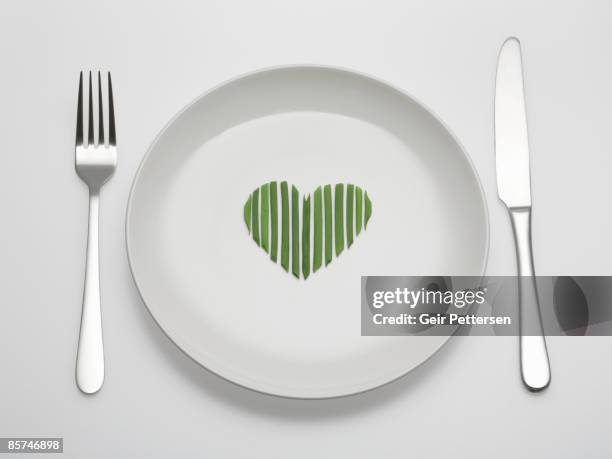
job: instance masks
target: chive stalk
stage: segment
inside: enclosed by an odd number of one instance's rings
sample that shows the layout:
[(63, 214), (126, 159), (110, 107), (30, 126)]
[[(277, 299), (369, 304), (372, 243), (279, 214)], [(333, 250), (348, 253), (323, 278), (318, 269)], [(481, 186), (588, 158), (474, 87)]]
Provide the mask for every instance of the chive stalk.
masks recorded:
[(344, 249), (344, 223), (343, 208), (344, 202), (343, 198), (344, 192), (344, 184), (336, 184), (335, 189), (335, 194), (334, 198), (335, 206), (335, 214), (334, 218), (335, 232), (335, 252), (337, 257)]
[(299, 239), (300, 235), (299, 230), (299, 194), (297, 188), (292, 184), (292, 200), (291, 205), (292, 219), (292, 223), (291, 227), (292, 231), (292, 239), (291, 243), (292, 249), (292, 271), (295, 277), (300, 278), (300, 248)]
[(315, 272), (322, 266), (322, 246), (323, 240), (322, 227), (323, 223), (322, 202), (322, 190), (319, 186), (314, 193), (314, 227), (313, 268), (313, 272)]
[(325, 219), (325, 265), (327, 266), (332, 260), (333, 255), (332, 252), (333, 241), (332, 228), (333, 223), (332, 216), (333, 213), (332, 208), (332, 196), (331, 185), (326, 185), (324, 188), (324, 197)]
[(271, 227), (270, 255), (272, 260), (275, 262), (277, 261), (278, 247), (278, 207), (277, 186), (277, 182), (273, 181), (269, 183), (270, 195), (270, 205)]
[(354, 192), (354, 185), (348, 183), (347, 187), (346, 202), (346, 229), (347, 243), (347, 247), (351, 247), (353, 240), (353, 214)]
[(289, 208), (288, 187), (287, 182), (281, 182), (281, 201), (282, 205), (281, 214), (281, 265), (287, 272), (289, 268)]
[(252, 202), (252, 210), (251, 208), (252, 214), (252, 236), (254, 241), (260, 246), (259, 220), (259, 187), (253, 191), (252, 196), (253, 197)]
[(269, 250), (269, 184), (264, 184), (266, 185), (261, 186), (261, 219), (260, 217), (261, 225), (261, 246), (267, 253)]
[(356, 235), (360, 234), (362, 228), (363, 216), (363, 190), (359, 187), (355, 187), (355, 216), (356, 224), (355, 222), (356, 231)]
[(302, 272), (305, 280), (307, 279), (310, 273), (310, 216), (311, 198), (309, 195), (308, 198), (303, 199), (303, 207), (302, 230)]

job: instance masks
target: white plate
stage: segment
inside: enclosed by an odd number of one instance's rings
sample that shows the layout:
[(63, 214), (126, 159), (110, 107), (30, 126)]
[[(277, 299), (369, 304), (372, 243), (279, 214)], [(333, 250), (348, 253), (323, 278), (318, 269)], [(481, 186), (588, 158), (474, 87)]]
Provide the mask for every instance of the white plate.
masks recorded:
[[(302, 66), (265, 70), (235, 79), (201, 96), (172, 119), (151, 146), (134, 180), (127, 214), (127, 246), (132, 273), (145, 304), (163, 331), (188, 355), (208, 369), (240, 385), (266, 393), (299, 398), (321, 398), (341, 396), (372, 389), (400, 377), (430, 357), (449, 337), (361, 337), (360, 332), (360, 275), (482, 275), (488, 250), (488, 218), (483, 194), (476, 172), (459, 144), (440, 121), (407, 94), (368, 76), (334, 68)], [(243, 206), (250, 192), (269, 180), (286, 180), (307, 195), (319, 185), (351, 182), (364, 187), (372, 198), (373, 214), (366, 231), (340, 257), (305, 280), (293, 278), (272, 261), (251, 239), (243, 220)]]

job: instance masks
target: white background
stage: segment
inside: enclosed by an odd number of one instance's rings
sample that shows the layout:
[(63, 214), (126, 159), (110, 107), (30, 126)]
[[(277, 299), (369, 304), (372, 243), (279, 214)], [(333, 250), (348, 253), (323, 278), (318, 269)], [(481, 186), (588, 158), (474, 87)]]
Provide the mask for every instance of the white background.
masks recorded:
[[(398, 382), (361, 396), (325, 401), (293, 401), (261, 395), (236, 387), (204, 371), (173, 346), (157, 327), (140, 301), (129, 273), (124, 238), (124, 218), (130, 184), (138, 164), (155, 135), (176, 111), (208, 88), (238, 74), (267, 66), (302, 63), (327, 64), (350, 68), (380, 77), (416, 96), (442, 118), (462, 142), (481, 176), (492, 216), (489, 274), (514, 274), (515, 262), (509, 222), (496, 193), (493, 146), (493, 99), (496, 58), (500, 45), (508, 35), (518, 35), (523, 44), (532, 162), (535, 263), (539, 274), (612, 275), (611, 206), (612, 126), (612, 3), (605, 1), (452, 0), (358, 1), (236, 1), (160, 2), (4, 1), (0, 7), (0, 360), (0, 436), (64, 436), (66, 457), (182, 457), (277, 458), (348, 457), (447, 457), (453, 454), (474, 457), (604, 458), (612, 455), (609, 433), (612, 404), (611, 338), (549, 338), (553, 382), (545, 393), (529, 394), (520, 384), (516, 338), (454, 339), (433, 359)], [(74, 364), (81, 305), (87, 219), (87, 191), (74, 172), (74, 129), (78, 70), (92, 68), (113, 71), (118, 126), (119, 167), (103, 191), (101, 209), (101, 270), (107, 375), (103, 390), (92, 398), (82, 395), (74, 385)]]

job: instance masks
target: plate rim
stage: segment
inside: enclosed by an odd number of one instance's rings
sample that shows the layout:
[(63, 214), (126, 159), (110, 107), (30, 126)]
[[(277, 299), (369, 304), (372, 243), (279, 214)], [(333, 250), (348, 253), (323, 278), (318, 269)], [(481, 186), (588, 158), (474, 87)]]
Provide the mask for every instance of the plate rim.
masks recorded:
[(242, 73), (227, 79), (213, 86), (201, 93), (175, 113), (164, 125), (151, 142), (139, 164), (131, 184), (126, 208), (125, 225), (125, 233), (126, 249), (130, 273), (140, 299), (154, 322), (170, 342), (192, 361), (205, 370), (227, 382), (253, 392), (284, 399), (309, 400), (325, 400), (341, 398), (366, 393), (390, 384), (404, 377), (421, 366), (433, 357), (450, 341), (454, 334), (448, 336), (440, 342), (429, 356), (417, 364), (393, 378), (380, 383), (355, 390), (323, 396), (314, 396), (280, 393), (272, 388), (265, 389), (249, 386), (222, 374), (199, 361), (173, 339), (165, 328), (160, 324), (147, 302), (138, 281), (131, 248), (129, 231), (131, 218), (134, 193), (145, 165), (159, 141), (170, 127), (185, 113), (203, 99), (217, 90), (241, 80), (262, 74), (286, 70), (319, 70), (342, 73), (358, 77), (386, 87), (409, 99), (432, 117), (443, 128), (458, 147), (471, 170), (477, 184), (483, 211), (485, 231), (482, 269), (479, 277), (483, 277), (486, 271), (489, 259), (490, 243), (490, 216), (485, 191), (479, 174), (471, 157), (459, 139), (444, 121), (427, 105), (410, 93), (385, 80), (365, 72), (339, 66), (318, 64), (280, 64), (282, 65), (269, 66)]

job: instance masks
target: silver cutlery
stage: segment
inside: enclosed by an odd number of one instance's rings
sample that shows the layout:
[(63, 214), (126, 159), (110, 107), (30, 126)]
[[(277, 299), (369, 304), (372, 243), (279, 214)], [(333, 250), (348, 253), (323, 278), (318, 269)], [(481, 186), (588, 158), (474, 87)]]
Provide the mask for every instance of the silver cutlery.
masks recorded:
[[(89, 188), (89, 217), (85, 279), (81, 320), (76, 365), (76, 382), (81, 391), (88, 394), (96, 393), (102, 386), (104, 378), (104, 360), (100, 300), (98, 226), (100, 189), (112, 175), (116, 167), (116, 137), (112, 85), (110, 73), (107, 78), (107, 90), (104, 90), (100, 71), (97, 75), (97, 137), (94, 131), (94, 100), (92, 88), (92, 75), (89, 71), (88, 90), (87, 129), (85, 129), (85, 117), (83, 111), (83, 72), (81, 72), (79, 82), (77, 114), (75, 158), (76, 173)], [(107, 109), (108, 135), (105, 139), (104, 121), (106, 107)]]
[(530, 391), (538, 391), (544, 389), (549, 385), (551, 376), (548, 355), (543, 330), (534, 269), (531, 239), (531, 214), (530, 163), (520, 42), (515, 38), (509, 38), (503, 45), (499, 55), (496, 82), (495, 107), (495, 142), (498, 195), (507, 207), (511, 218), (516, 248), (519, 279), (519, 322), (520, 344), (520, 365), (523, 382)]

